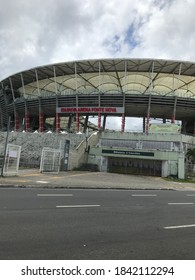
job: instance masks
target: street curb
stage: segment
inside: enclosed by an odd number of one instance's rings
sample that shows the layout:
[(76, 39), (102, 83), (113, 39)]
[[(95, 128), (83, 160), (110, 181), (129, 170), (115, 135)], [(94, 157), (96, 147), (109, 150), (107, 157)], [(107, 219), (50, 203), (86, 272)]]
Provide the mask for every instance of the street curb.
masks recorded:
[(137, 191), (146, 190), (163, 191), (176, 191), (176, 189), (172, 188), (150, 188), (146, 187), (146, 188), (126, 187), (106, 187), (108, 186), (102, 187), (94, 187), (76, 186), (68, 186), (54, 185), (50, 186), (38, 185), (30, 185), (4, 184), (0, 184), (0, 188), (24, 188), (22, 189), (27, 188), (25, 189), (31, 188), (53, 189), (66, 189), (70, 190), (71, 189), (75, 189), (96, 190), (104, 190), (108, 189), (113, 190), (135, 190), (133, 191), (139, 190)]

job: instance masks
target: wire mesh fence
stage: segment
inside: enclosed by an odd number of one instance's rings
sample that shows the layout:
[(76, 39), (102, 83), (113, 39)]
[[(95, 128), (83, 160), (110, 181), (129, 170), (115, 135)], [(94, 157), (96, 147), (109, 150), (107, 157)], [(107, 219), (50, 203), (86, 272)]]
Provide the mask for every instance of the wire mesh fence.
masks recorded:
[(6, 152), (4, 165), (3, 170), (3, 175), (7, 176), (11, 176), (18, 175), (19, 165), (21, 150), (21, 146), (10, 144), (8, 144), (7, 147)]
[(185, 164), (185, 173), (187, 177), (195, 177), (195, 164)]
[(44, 147), (42, 151), (41, 161), (40, 166), (40, 172), (45, 173), (50, 172), (55, 173), (59, 173), (60, 168), (61, 156), (61, 151), (58, 149), (53, 149), (46, 147)]

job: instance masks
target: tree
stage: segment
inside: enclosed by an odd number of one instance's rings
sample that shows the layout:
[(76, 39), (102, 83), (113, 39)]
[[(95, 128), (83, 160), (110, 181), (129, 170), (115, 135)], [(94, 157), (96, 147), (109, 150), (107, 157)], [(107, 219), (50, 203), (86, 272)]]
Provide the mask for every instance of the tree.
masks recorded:
[(193, 163), (195, 163), (195, 148), (191, 148), (193, 149), (188, 149), (187, 153), (186, 154), (186, 155), (188, 159), (189, 160)]

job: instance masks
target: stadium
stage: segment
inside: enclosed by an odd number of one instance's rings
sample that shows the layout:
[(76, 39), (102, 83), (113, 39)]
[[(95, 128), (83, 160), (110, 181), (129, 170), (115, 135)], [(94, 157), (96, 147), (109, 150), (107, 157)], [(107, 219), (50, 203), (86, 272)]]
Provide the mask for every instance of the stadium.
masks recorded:
[[(31, 150), (37, 150), (36, 141), (47, 141), (46, 146), (54, 147), (54, 136), (57, 144), (68, 139), (70, 143), (70, 149), (68, 159), (68, 170), (85, 167), (96, 169), (100, 171), (168, 177), (173, 176), (183, 179), (189, 173), (186, 169), (188, 164), (186, 154), (188, 150), (195, 148), (195, 63), (191, 62), (155, 59), (103, 59), (99, 60), (87, 60), (59, 63), (37, 67), (10, 76), (1, 81), (0, 96), (0, 125), (2, 144), (6, 133), (8, 122), (11, 118), (10, 129), (15, 136), (10, 136), (9, 141), (19, 143), (29, 149), (25, 142), (31, 142)], [(127, 120), (133, 123), (135, 117), (142, 119), (142, 131), (129, 131), (126, 126)], [(121, 127), (119, 131), (107, 127), (107, 121), (110, 118), (118, 120), (120, 118)], [(23, 152), (21, 157), (26, 158), (27, 154)], [(92, 123), (93, 118), (97, 120), (96, 124)]]

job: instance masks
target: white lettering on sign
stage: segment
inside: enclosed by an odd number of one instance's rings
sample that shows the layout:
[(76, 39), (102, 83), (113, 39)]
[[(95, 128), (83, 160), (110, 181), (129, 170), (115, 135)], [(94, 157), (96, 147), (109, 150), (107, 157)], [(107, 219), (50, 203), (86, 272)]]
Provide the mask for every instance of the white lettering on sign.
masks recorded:
[(56, 109), (57, 113), (116, 113), (116, 114), (120, 113), (120, 114), (124, 113), (124, 107), (59, 107)]

